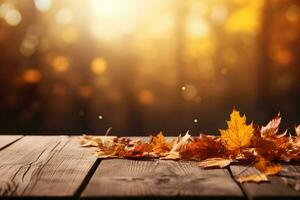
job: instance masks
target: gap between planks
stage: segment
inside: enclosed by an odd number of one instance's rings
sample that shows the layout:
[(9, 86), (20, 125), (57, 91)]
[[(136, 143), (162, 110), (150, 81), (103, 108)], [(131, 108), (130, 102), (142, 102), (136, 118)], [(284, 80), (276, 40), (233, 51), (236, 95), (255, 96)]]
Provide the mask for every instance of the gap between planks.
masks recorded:
[(80, 198), (80, 196), (85, 189), (95, 172), (99, 165), (101, 161), (100, 157), (99, 159), (98, 157), (95, 162), (88, 172), (87, 174), (84, 178), (79, 187), (75, 192), (74, 195), (75, 198)]
[(11, 145), (19, 140), (25, 136), (21, 135), (0, 135), (0, 151)]
[[(249, 199), (282, 198), (287, 198), (296, 199), (300, 197), (300, 193), (294, 191), (285, 184), (282, 183), (283, 178), (277, 177), (270, 177), (271, 182), (269, 183), (255, 184), (251, 183), (241, 184), (237, 184), (244, 197), (248, 197)], [(97, 176), (97, 171), (101, 170), (103, 164), (100, 159), (94, 158), (94, 162), (87, 171), (81, 180), (81, 181), (73, 191), (73, 193), (68, 193), (68, 197), (78, 198), (82, 197), (87, 198), (93, 196), (87, 195), (80, 196), (86, 192), (87, 194), (86, 189), (89, 190), (89, 186), (93, 180)], [(0, 157), (1, 159), (1, 153), (6, 150), (16, 146), (26, 138), (30, 137), (34, 138), (36, 136), (18, 136), (14, 139), (10, 138), (11, 136), (0, 136)], [(228, 170), (232, 180), (236, 182), (234, 176), (241, 170), (242, 166), (231, 166)], [(52, 155), (44, 165), (43, 169), (56, 154), (62, 152), (64, 148), (63, 146), (59, 151), (55, 150), (55, 154)], [(300, 166), (286, 166), (294, 169), (295, 173), (300, 177)], [(46, 173), (47, 175), (47, 170), (39, 169), (41, 174)], [(78, 152), (85, 148), (80, 148), (79, 145), (75, 147)], [(40, 136), (40, 141), (42, 137), (43, 138), (56, 137), (54, 136)], [(33, 194), (28, 193), (27, 196), (30, 197), (33, 197), (37, 194)], [(47, 197), (56, 197), (52, 194), (56, 194), (55, 191)], [(85, 149), (91, 153), (92, 155), (93, 150), (91, 149)], [(138, 162), (133, 160), (128, 160), (124, 162)], [(6, 142), (2, 142), (5, 140), (1, 140), (1, 138), (6, 137)], [(113, 160), (102, 160), (106, 163)], [(39, 179), (36, 179), (35, 182), (39, 182)], [(65, 156), (69, 153), (64, 152)], [(251, 174), (252, 169), (248, 170)], [(27, 151), (28, 149), (23, 149), (23, 151)], [(289, 169), (286, 173), (289, 175)], [(23, 176), (26, 178), (26, 174)], [(131, 177), (134, 179), (137, 177)], [(118, 185), (114, 186), (118, 188)], [(139, 197), (145, 197), (144, 195)], [(28, 196), (29, 195), (34, 195), (32, 196)], [(143, 162), (145, 161), (138, 161)], [(1, 191), (1, 185), (0, 188)]]
[(93, 150), (91, 149), (80, 148), (77, 138), (65, 136), (26, 136), (1, 151), (0, 152), (0, 192), (1, 198), (6, 198), (25, 197), (29, 198), (34, 197), (46, 197), (50, 198), (55, 197), (72, 198), (79, 196), (92, 175), (99, 162), (92, 154)]
[[(242, 189), (250, 200), (271, 199), (300, 199), (300, 191), (297, 191), (290, 187), (289, 181), (294, 182), (290, 180), (294, 178), (294, 181), (298, 181), (298, 184), (300, 184), (300, 178), (298, 180), (296, 176), (300, 177), (300, 170), (300, 165), (293, 164), (293, 165), (288, 164), (284, 164), (283, 166), (282, 172), (278, 175), (268, 177), (269, 182), (256, 183), (247, 183), (239, 184)], [(230, 165), (230, 171), (232, 172), (232, 176), (236, 176), (240, 174), (240, 172), (244, 171), (242, 175), (259, 174), (258, 170), (254, 166), (250, 167), (239, 165)], [(286, 175), (286, 179), (279, 175), (284, 175)], [(288, 178), (289, 174), (292, 178)]]

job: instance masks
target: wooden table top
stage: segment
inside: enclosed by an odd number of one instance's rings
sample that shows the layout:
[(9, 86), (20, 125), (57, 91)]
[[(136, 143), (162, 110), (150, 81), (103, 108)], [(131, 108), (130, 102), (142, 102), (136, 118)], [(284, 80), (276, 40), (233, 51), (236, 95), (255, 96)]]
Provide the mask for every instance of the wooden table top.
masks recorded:
[[(270, 177), (270, 182), (257, 184), (252, 183), (238, 184), (232, 177), (240, 172), (246, 166), (231, 166), (226, 169), (215, 169), (205, 170), (198, 167), (198, 163), (193, 161), (147, 160), (134, 160), (116, 159), (100, 160), (93, 156), (94, 148), (80, 148), (78, 136), (23, 136), (1, 135), (0, 140), (0, 197), (5, 198), (26, 198), (37, 197), (87, 199), (96, 198), (108, 199), (123, 198), (127, 199), (138, 198), (149, 198), (158, 199), (167, 197), (171, 198), (218, 199), (264, 199), (268, 198), (295, 199), (300, 199), (300, 165), (296, 163), (292, 165), (284, 165), (282, 175)], [(250, 168), (245, 173), (252, 173), (255, 168)]]

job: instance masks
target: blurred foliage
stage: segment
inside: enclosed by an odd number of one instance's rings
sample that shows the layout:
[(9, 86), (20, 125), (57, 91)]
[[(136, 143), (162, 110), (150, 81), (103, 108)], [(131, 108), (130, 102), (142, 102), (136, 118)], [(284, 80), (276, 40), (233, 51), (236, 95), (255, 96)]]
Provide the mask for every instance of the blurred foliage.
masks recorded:
[(30, 1), (2, 0), (0, 4), (0, 89), (0, 131), (6, 131), (36, 133), (64, 133), (103, 132), (109, 127), (113, 127), (113, 133), (127, 135), (149, 134), (163, 130), (170, 134), (176, 134), (190, 129), (195, 135), (200, 130), (213, 132), (219, 127), (226, 125), (222, 122), (234, 105), (248, 114), (252, 118), (263, 124), (280, 109), (289, 124), (299, 121), (300, 113), (299, 97), (300, 81), (299, 57), (300, 15), (300, 1), (294, 0), (163, 0), (85, 0), (34, 0)]

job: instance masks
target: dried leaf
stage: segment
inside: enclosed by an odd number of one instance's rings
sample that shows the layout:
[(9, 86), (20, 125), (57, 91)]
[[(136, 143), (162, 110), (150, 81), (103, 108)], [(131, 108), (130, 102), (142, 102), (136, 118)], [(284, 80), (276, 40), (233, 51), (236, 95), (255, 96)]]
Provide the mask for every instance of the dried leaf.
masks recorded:
[(295, 130), (297, 137), (300, 137), (300, 125), (299, 125), (295, 127)]
[(179, 136), (173, 147), (170, 152), (178, 152), (184, 148), (188, 145), (188, 143), (192, 141), (192, 138), (190, 134), (189, 135), (189, 131), (187, 131), (187, 132), (182, 138), (180, 134)]
[(166, 160), (177, 160), (181, 159), (181, 157), (179, 153), (180, 152), (172, 152), (168, 153), (168, 155), (164, 157), (162, 157), (159, 159)]
[(291, 142), (293, 147), (297, 149), (299, 149), (300, 147), (300, 125), (299, 125), (295, 127), (295, 130), (296, 136), (289, 141)]
[(277, 159), (277, 160), (282, 159), (284, 154), (286, 160), (288, 160), (292, 159), (292, 155), (291, 154), (290, 149), (292, 145), (289, 140), (289, 138), (285, 136), (285, 133), (278, 136), (266, 137), (262, 137), (262, 134), (261, 134), (259, 129), (256, 127), (254, 132), (254, 136), (252, 140), (253, 147), (254, 147), (256, 152), (260, 155), (268, 160), (272, 160)]
[(227, 153), (219, 138), (214, 137), (212, 136), (204, 135), (200, 135), (200, 137), (196, 138), (194, 138), (194, 141), (188, 144), (186, 148), (180, 151), (180, 155), (182, 159), (189, 160), (201, 160), (214, 157), (226, 157)]
[(157, 155), (160, 156), (166, 156), (171, 150), (173, 146), (174, 142), (175, 141), (167, 142), (166, 143), (165, 138), (162, 132), (161, 131), (158, 135), (154, 136), (152, 136), (149, 143), (152, 149), (152, 152)]
[(266, 175), (274, 175), (278, 174), (281, 170), (282, 167), (281, 166), (279, 163), (277, 164), (272, 163), (268, 160), (267, 160), (264, 158), (260, 156), (258, 157), (258, 161), (255, 165), (255, 166), (258, 170)]
[(97, 147), (103, 145), (105, 143), (110, 143), (110, 144), (114, 143), (114, 139), (118, 138), (114, 136), (96, 136), (88, 135), (84, 135), (79, 138), (80, 140), (80, 146), (83, 147)]
[(119, 156), (112, 154), (107, 154), (103, 152), (99, 151), (97, 151), (93, 154), (98, 158), (103, 158), (101, 159), (110, 158), (116, 158)]
[(119, 154), (124, 151), (125, 147), (125, 146), (121, 144), (115, 143), (115, 144), (108, 146), (104, 146), (98, 147), (100, 148), (96, 150), (94, 154), (96, 156), (99, 158), (113, 158), (122, 156)]
[(281, 164), (275, 164), (274, 161), (281, 161), (300, 160), (300, 125), (295, 128), (296, 136), (291, 136), (286, 130), (283, 134), (278, 134), (281, 118), (279, 114), (265, 126), (261, 128), (257, 125), (247, 125), (245, 116), (241, 117), (239, 112), (234, 109), (230, 116), (230, 119), (227, 123), (229, 127), (225, 130), (220, 130), (221, 136), (200, 135), (199, 137), (193, 137), (187, 133), (183, 137), (179, 136), (177, 139), (167, 142), (162, 132), (150, 138), (149, 142), (143, 142), (139, 140), (132, 140), (131, 138), (121, 137), (93, 136), (83, 135), (80, 139), (80, 145), (83, 147), (97, 147), (95, 155), (101, 158), (133, 158), (138, 159), (148, 157), (153, 158), (177, 160), (202, 160), (199, 165), (203, 168), (218, 167), (222, 168), (230, 165), (232, 161), (243, 162), (243, 161), (253, 163), (256, 160), (255, 167), (262, 173), (253, 175), (241, 176), (236, 180), (240, 182), (257, 182), (268, 181), (267, 176), (278, 174), (281, 170)]
[(237, 180), (237, 181), (241, 183), (250, 182), (258, 183), (263, 182), (267, 182), (268, 180), (267, 176), (264, 174), (253, 174), (255, 175), (251, 175), (241, 176), (235, 179)]
[(251, 142), (251, 137), (252, 139), (254, 129), (252, 124), (248, 125), (246, 123), (246, 119), (245, 115), (241, 117), (239, 112), (238, 111), (234, 109), (230, 116), (230, 121), (227, 122), (228, 126), (228, 130), (220, 130), (221, 134), (221, 140), (225, 142), (225, 145), (228, 150), (233, 151), (240, 151), (241, 149), (242, 148), (250, 146)]
[(141, 143), (143, 144), (140, 144), (136, 146), (131, 150), (125, 151), (121, 153), (121, 156), (125, 158), (138, 158), (145, 157), (145, 155), (151, 153), (152, 151), (152, 146), (151, 148), (150, 144), (146, 143)]
[(267, 125), (262, 127), (261, 130), (261, 136), (264, 137), (274, 137), (278, 131), (280, 123), (281, 123), (281, 119), (280, 114), (279, 112), (276, 117), (270, 121)]
[(234, 161), (232, 159), (222, 158), (217, 157), (215, 158), (211, 158), (204, 160), (200, 162), (199, 167), (204, 168), (209, 168), (216, 167), (223, 168), (228, 166), (232, 162)]

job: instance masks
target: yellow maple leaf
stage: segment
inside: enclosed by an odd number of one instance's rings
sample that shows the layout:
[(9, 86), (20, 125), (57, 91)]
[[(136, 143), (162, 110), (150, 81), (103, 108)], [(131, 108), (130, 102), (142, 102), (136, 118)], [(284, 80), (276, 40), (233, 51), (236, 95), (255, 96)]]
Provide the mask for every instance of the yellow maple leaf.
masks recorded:
[(158, 154), (156, 155), (162, 156), (166, 155), (172, 148), (174, 143), (173, 141), (169, 142), (166, 141), (164, 136), (162, 132), (161, 132), (155, 136), (152, 136), (149, 142), (149, 144), (152, 149), (153, 153)]
[(246, 124), (246, 116), (241, 117), (239, 111), (238, 111), (234, 109), (233, 110), (230, 116), (230, 121), (227, 121), (228, 129), (226, 130), (220, 130), (221, 136), (221, 140), (225, 142), (225, 145), (228, 150), (233, 151), (240, 150), (241, 148), (249, 146), (250, 144), (251, 139), (253, 135), (254, 129), (252, 123), (249, 125)]

